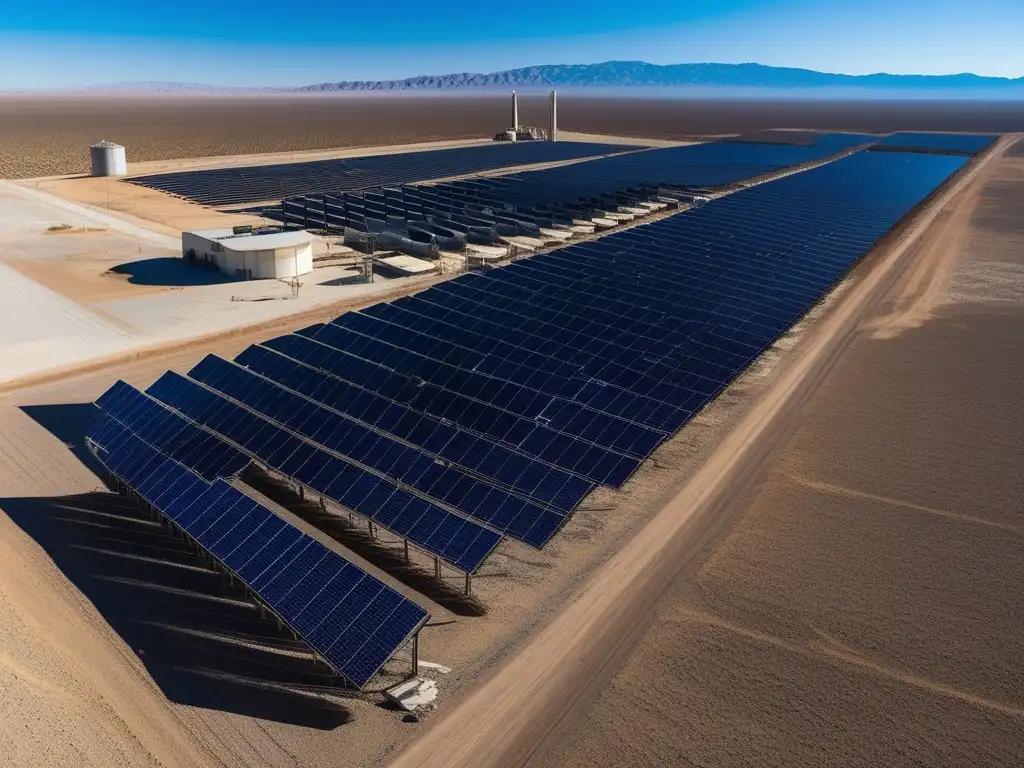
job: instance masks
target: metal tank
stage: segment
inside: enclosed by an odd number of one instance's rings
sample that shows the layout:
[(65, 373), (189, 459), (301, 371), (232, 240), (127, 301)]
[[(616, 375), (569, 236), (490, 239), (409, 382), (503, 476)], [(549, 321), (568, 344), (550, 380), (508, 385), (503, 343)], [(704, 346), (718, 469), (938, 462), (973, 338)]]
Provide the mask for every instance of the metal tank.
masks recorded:
[(127, 174), (125, 148), (117, 144), (104, 140), (90, 146), (91, 166), (91, 175), (95, 177), (114, 176), (122, 176)]

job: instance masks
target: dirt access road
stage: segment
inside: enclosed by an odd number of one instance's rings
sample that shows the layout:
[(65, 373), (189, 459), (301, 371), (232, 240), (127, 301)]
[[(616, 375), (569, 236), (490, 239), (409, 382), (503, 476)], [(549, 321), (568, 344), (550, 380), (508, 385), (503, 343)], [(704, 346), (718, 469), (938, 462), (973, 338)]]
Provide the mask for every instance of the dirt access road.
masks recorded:
[(665, 503), (660, 513), (583, 587), (566, 609), (485, 683), (442, 716), (394, 760), (393, 768), (415, 768), (428, 764), (470, 768), (524, 766), (543, 753), (562, 719), (600, 686), (642, 634), (647, 614), (706, 536), (761, 475), (794, 414), (804, 404), (845, 349), (856, 330), (913, 260), (924, 259), (929, 249), (913, 247), (949, 204), (977, 193), (991, 163), (1013, 140), (1005, 139), (981, 159), (912, 222), (902, 236), (865, 264), (851, 289), (798, 347), (776, 384), (731, 433), (683, 489)]

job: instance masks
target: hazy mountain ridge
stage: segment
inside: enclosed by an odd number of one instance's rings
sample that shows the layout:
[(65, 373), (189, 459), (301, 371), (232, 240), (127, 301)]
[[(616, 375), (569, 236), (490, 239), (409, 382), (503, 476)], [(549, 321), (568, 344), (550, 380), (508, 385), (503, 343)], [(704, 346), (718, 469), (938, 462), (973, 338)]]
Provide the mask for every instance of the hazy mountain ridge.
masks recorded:
[(691, 64), (657, 65), (641, 62), (612, 61), (596, 64), (542, 65), (489, 73), (461, 73), (392, 80), (327, 82), (289, 89), (308, 92), (359, 91), (447, 90), (520, 86), (605, 87), (666, 87), (802, 89), (851, 87), (894, 90), (938, 90), (1019, 89), (1024, 93), (1024, 77), (1015, 79), (986, 77), (968, 73), (952, 75), (895, 75), (882, 73), (867, 75), (850, 75), (827, 73), (804, 69), (774, 67), (752, 63), (744, 64)]
[(77, 89), (82, 91), (203, 93), (210, 92), (311, 93), (389, 91), (444, 91), (556, 87), (584, 90), (590, 88), (668, 88), (710, 91), (714, 90), (843, 92), (869, 94), (873, 92), (1001, 95), (1024, 96), (1024, 77), (1014, 78), (990, 77), (968, 73), (949, 75), (897, 75), (882, 73), (863, 75), (835, 74), (806, 69), (767, 66), (755, 63), (737, 64), (706, 63), (658, 65), (637, 61), (610, 61), (596, 64), (539, 65), (490, 73), (457, 73), (388, 80), (326, 82), (296, 87), (220, 86), (194, 82), (145, 81), (120, 83)]

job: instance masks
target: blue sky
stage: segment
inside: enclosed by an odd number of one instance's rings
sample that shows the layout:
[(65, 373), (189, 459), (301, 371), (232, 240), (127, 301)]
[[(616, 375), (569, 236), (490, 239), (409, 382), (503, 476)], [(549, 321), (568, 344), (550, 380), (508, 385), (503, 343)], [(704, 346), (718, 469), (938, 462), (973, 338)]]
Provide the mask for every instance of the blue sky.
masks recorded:
[(709, 61), (733, 63), (750, 62), (856, 74), (877, 72), (941, 74), (963, 72), (1012, 77), (1024, 76), (1024, 0), (871, 0), (849, 1), (775, 0), (540, 0), (532, 11), (521, 1), (480, 0), (434, 3), (412, 0), (342, 3), (319, 0), (284, 2), (280, 0), (176, 0), (172, 4), (145, 0), (110, 0), (86, 4), (80, 0), (0, 1), (0, 88), (54, 88), (140, 80), (194, 81), (226, 85), (291, 85), (333, 80), (380, 79), (464, 71), (484, 72), (543, 63), (589, 63), (614, 59), (644, 60), (659, 64)]

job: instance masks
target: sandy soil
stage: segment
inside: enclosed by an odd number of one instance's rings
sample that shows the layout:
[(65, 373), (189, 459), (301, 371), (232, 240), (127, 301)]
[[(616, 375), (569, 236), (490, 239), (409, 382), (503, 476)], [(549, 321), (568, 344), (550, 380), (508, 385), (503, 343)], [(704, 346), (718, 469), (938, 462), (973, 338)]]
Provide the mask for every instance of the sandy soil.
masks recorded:
[(622, 664), (552, 740), (557, 744), (537, 763), (544, 766), (785, 765), (903, 766), (1019, 765), (1024, 759), (1024, 628), (1019, 620), (1024, 608), (1024, 479), (1024, 394), (1015, 382), (1024, 338), (1024, 282), (1020, 278), (1023, 242), (1024, 160), (1006, 158), (993, 163), (938, 219), (874, 318), (863, 324), (812, 398), (794, 415), (794, 427), (763, 480), (729, 511), (735, 522), (701, 550), (688, 570), (672, 583)]
[(182, 230), (212, 229), (247, 224), (266, 224), (267, 220), (259, 216), (245, 213), (227, 213), (211, 209), (159, 191), (111, 179), (85, 177), (80, 178), (54, 179), (31, 183), (32, 188), (109, 213), (131, 223), (174, 237), (180, 237)]
[[(321, 150), (344, 147), (393, 145), (490, 137), (509, 122), (508, 98), (504, 94), (478, 95), (427, 94), (261, 95), (47, 95), (6, 95), (0, 123), (0, 177), (23, 178), (88, 172), (88, 145), (103, 138), (125, 144), (129, 164), (181, 158)], [(735, 133), (777, 127), (891, 131), (899, 129), (996, 131), (1024, 130), (1024, 107), (1015, 103), (973, 103), (970, 110), (934, 101), (831, 102), (826, 100), (716, 100), (663, 97), (655, 91), (630, 99), (562, 93), (559, 102), (559, 124), (564, 131), (671, 140)], [(520, 118), (525, 124), (547, 125), (547, 97), (525, 94), (520, 98)]]

